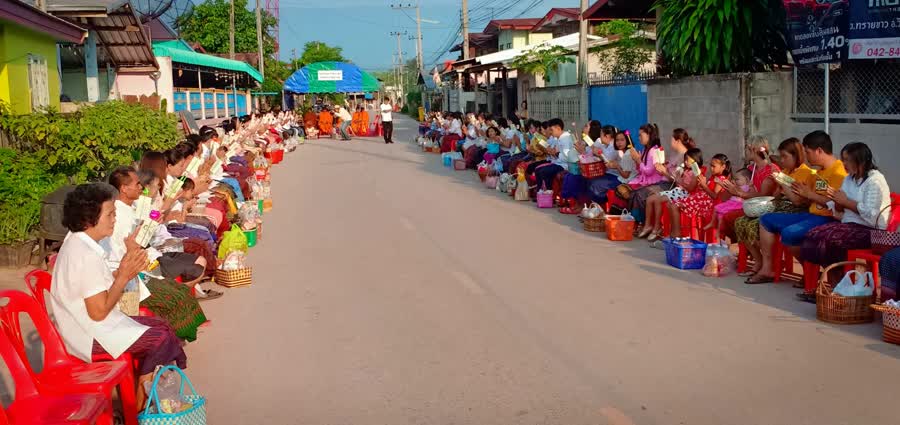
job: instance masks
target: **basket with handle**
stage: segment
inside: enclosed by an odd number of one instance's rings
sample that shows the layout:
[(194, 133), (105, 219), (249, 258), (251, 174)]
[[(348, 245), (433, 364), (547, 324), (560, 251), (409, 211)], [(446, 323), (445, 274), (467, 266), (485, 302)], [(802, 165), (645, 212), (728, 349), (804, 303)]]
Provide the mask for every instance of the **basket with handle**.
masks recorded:
[(605, 162), (601, 161), (596, 161), (588, 163), (580, 162), (579, 161), (578, 165), (581, 175), (586, 179), (591, 179), (602, 176), (606, 174), (606, 167)]
[(583, 227), (586, 232), (592, 232), (597, 233), (606, 231), (605, 219), (605, 215), (604, 217), (591, 218), (587, 217), (582, 217), (583, 223)]
[(874, 320), (873, 310), (869, 307), (876, 302), (876, 295), (873, 290), (873, 295), (848, 297), (833, 293), (833, 285), (828, 282), (828, 275), (831, 270), (838, 267), (842, 268), (848, 265), (853, 265), (857, 271), (866, 272), (869, 266), (863, 261), (845, 261), (829, 265), (821, 274), (816, 292), (816, 313), (817, 319), (827, 323), (840, 324), (854, 324), (869, 323)]
[(874, 310), (882, 313), (883, 331), (882, 337), (883, 341), (894, 344), (900, 344), (900, 309), (894, 308), (886, 305), (876, 304), (869, 306)]
[(247, 267), (236, 270), (226, 270), (216, 269), (214, 277), (217, 284), (222, 286), (231, 288), (232, 287), (246, 286), (252, 284), (252, 268)]
[(878, 221), (880, 221), (882, 213), (886, 210), (895, 206), (893, 203), (883, 208), (876, 219), (876, 228), (871, 231), (871, 251), (875, 254), (880, 256), (885, 254), (892, 249), (900, 247), (900, 233), (898, 233), (896, 228), (890, 231), (891, 223), (888, 223), (888, 229), (884, 230), (878, 229)]
[[(189, 379), (180, 368), (170, 365), (160, 368), (155, 374), (148, 397), (148, 402), (143, 412), (138, 415), (138, 425), (206, 425), (206, 398), (199, 395)], [(191, 403), (191, 407), (176, 413), (154, 413), (150, 411), (151, 402), (160, 411), (160, 402), (157, 390), (162, 374), (168, 371), (175, 371), (181, 376), (181, 387), (180, 394), (182, 399)], [(191, 394), (185, 394), (185, 388), (190, 389)]]
[(545, 184), (542, 184), (541, 190), (538, 190), (536, 194), (537, 208), (552, 208), (554, 203), (553, 197), (553, 193), (551, 190), (547, 190)]

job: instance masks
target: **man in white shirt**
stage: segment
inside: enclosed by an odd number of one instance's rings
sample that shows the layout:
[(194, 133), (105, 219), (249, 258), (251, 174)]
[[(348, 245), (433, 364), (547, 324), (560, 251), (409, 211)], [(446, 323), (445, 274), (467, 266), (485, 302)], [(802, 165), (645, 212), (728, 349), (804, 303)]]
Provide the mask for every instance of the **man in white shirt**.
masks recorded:
[(337, 116), (341, 119), (341, 122), (338, 129), (341, 136), (342, 140), (349, 141), (351, 139), (347, 131), (347, 127), (348, 128), (352, 122), (352, 116), (347, 110), (347, 109), (341, 106), (337, 106), (336, 109)]
[(392, 139), (393, 128), (392, 115), (393, 108), (392, 103), (390, 98), (385, 98), (380, 107), (381, 116), (383, 131), (383, 135), (385, 144), (390, 144), (394, 143)]
[(564, 130), (565, 123), (560, 118), (555, 118), (548, 121), (551, 134), (549, 145), (546, 149), (551, 164), (540, 167), (535, 172), (538, 188), (552, 189), (554, 180), (557, 174), (568, 169), (568, 164), (573, 151), (577, 159), (577, 153), (574, 148), (574, 139), (570, 133)]

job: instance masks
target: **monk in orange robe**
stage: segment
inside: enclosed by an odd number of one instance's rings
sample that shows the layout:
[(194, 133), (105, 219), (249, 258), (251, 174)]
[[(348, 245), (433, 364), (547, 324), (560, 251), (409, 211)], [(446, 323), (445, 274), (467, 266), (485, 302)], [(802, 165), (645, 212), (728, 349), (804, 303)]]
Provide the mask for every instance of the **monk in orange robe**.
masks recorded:
[(322, 136), (331, 136), (333, 132), (334, 118), (328, 108), (325, 108), (319, 113), (318, 120), (319, 131)]
[(357, 107), (357, 111), (353, 114), (351, 126), (353, 133), (357, 136), (367, 136), (369, 129), (369, 116), (362, 105)]
[(317, 125), (317, 121), (318, 119), (315, 113), (312, 109), (307, 109), (303, 116), (304, 127), (308, 128), (313, 127), (314, 129)]

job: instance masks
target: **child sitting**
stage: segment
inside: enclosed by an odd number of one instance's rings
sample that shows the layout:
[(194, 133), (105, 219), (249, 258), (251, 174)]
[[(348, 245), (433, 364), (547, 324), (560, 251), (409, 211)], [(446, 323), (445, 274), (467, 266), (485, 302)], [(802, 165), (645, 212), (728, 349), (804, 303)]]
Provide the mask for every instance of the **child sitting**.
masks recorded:
[[(743, 199), (737, 196), (733, 196), (726, 201), (714, 206), (714, 213), (711, 222), (704, 227), (704, 231), (715, 228), (719, 234), (722, 234), (721, 224), (722, 222), (722, 217), (731, 212), (741, 210), (743, 206)], [(734, 173), (733, 180), (734, 184), (739, 187), (742, 191), (749, 192), (750, 181), (752, 174), (746, 167)]]
[[(699, 148), (693, 148), (685, 152), (683, 165), (679, 166), (680, 172), (676, 179), (676, 188), (650, 196), (647, 200), (647, 224), (654, 231), (647, 240), (651, 242), (662, 238), (662, 223), (663, 205), (668, 203), (668, 212), (672, 227), (671, 232), (674, 237), (680, 237), (681, 231), (680, 213), (684, 211), (687, 215), (706, 217), (712, 213), (713, 199), (707, 191), (706, 182), (704, 175), (702, 152)], [(713, 181), (725, 171), (720, 170), (717, 175), (713, 173)]]

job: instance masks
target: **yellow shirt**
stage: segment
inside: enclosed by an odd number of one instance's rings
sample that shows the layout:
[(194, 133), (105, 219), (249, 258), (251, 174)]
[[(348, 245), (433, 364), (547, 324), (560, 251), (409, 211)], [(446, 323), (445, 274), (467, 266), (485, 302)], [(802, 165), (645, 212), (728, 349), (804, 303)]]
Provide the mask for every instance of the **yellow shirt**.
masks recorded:
[[(816, 173), (810, 175), (809, 183), (815, 190), (818, 195), (826, 195), (827, 186), (836, 189), (840, 189), (847, 174), (842, 161), (836, 160), (831, 166)], [(820, 205), (816, 203), (812, 203), (810, 207), (810, 213), (816, 215), (829, 217), (833, 215), (832, 211), (825, 205)]]

